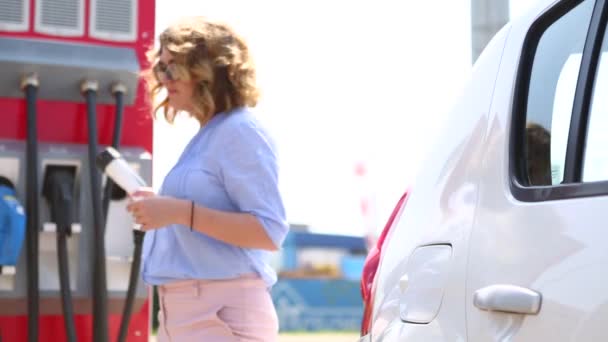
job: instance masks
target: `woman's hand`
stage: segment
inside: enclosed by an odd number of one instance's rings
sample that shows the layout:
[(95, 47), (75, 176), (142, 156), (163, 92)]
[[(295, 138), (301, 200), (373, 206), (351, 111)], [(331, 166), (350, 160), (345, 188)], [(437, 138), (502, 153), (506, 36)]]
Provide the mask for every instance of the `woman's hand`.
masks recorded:
[(189, 209), (186, 201), (171, 197), (159, 196), (150, 190), (141, 190), (132, 194), (133, 200), (128, 204), (127, 209), (133, 216), (136, 223), (141, 225), (141, 230), (145, 231), (160, 228), (171, 224), (180, 223), (178, 219), (186, 213), (181, 212)]
[(131, 200), (137, 200), (137, 199), (149, 197), (156, 196), (156, 194), (151, 187), (142, 187), (140, 188), (130, 195)]

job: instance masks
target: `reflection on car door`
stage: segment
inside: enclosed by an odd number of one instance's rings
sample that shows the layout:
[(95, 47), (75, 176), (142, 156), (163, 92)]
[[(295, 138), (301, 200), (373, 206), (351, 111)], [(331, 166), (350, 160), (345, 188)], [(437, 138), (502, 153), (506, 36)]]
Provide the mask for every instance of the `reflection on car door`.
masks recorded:
[[(606, 25), (606, 2), (602, 1), (560, 1), (536, 21), (527, 33), (523, 32), (519, 42), (514, 31), (506, 49), (523, 49), (520, 62), (519, 54), (504, 58), (495, 92), (483, 176), (480, 184), (479, 205), (470, 243), (466, 290), (467, 332), (469, 341), (607, 341), (608, 333), (605, 324), (608, 314), (608, 247), (608, 150), (606, 144), (608, 128), (608, 99), (604, 96), (608, 79), (608, 57), (592, 48), (601, 46), (602, 51), (608, 51), (608, 36), (604, 32)], [(510, 96), (515, 81), (515, 94)], [(519, 71), (516, 80), (513, 69)]]

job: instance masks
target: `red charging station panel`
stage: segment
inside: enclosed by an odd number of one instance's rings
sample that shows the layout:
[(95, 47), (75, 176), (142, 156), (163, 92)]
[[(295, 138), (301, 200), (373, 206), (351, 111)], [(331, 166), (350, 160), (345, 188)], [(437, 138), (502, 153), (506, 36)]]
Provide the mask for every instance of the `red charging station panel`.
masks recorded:
[[(90, 35), (90, 14), (94, 12), (92, 8), (93, 0), (80, 0), (75, 2), (83, 5), (83, 34), (76, 36), (63, 36), (40, 32), (36, 27), (37, 8), (41, 8), (43, 4), (37, 4), (38, 0), (23, 0), (15, 2), (27, 11), (26, 28), (5, 30), (0, 21), (0, 38), (18, 38), (59, 42), (93, 44), (99, 46), (130, 48), (135, 51), (141, 69), (148, 68), (146, 53), (154, 44), (155, 1), (131, 0), (135, 10), (135, 39), (129, 42), (108, 39), (94, 38)], [(87, 112), (83, 97), (81, 102), (73, 102), (44, 99), (37, 101), (37, 123), (38, 142), (45, 143), (87, 144)], [(140, 147), (152, 153), (152, 128), (151, 105), (142, 79), (137, 86), (135, 102), (124, 107), (122, 135), (120, 143), (122, 147)], [(7, 139), (25, 141), (27, 127), (25, 98), (5, 97), (0, 96), (0, 140)], [(2, 342), (14, 342), (27, 341), (28, 318), (25, 314), (17, 316), (0, 316), (0, 337)], [(148, 341), (150, 326), (150, 302), (148, 299), (131, 318), (127, 341)], [(39, 341), (66, 341), (63, 316), (39, 314)], [(98, 141), (100, 145), (110, 145), (113, 133), (115, 109), (113, 104), (100, 104), (96, 106), (97, 113)], [(93, 341), (93, 326), (92, 315), (75, 315), (76, 330), (79, 341)], [(116, 340), (121, 318), (119, 314), (111, 314), (108, 321), (110, 340)], [(0, 306), (3, 305), (0, 297)]]

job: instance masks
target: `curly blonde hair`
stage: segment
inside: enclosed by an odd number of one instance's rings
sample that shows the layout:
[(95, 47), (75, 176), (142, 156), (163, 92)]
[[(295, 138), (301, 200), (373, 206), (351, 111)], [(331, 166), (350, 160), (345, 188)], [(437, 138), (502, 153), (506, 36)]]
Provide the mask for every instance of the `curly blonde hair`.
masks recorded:
[[(169, 27), (159, 35), (160, 48), (148, 51), (148, 58), (152, 66), (145, 74), (150, 94), (153, 98), (158, 95), (163, 86), (152, 68), (158, 63), (163, 47), (171, 53), (176, 64), (179, 78), (185, 80), (193, 80), (195, 85), (193, 103), (195, 107), (195, 112), (191, 114), (203, 125), (216, 114), (222, 112), (227, 112), (234, 108), (245, 106), (253, 107), (257, 104), (259, 93), (256, 83), (255, 67), (245, 41), (226, 25), (209, 21), (202, 17), (191, 17), (183, 20)], [(171, 107), (167, 96), (153, 110), (155, 118), (159, 109), (163, 107), (165, 119), (172, 124), (177, 112)]]

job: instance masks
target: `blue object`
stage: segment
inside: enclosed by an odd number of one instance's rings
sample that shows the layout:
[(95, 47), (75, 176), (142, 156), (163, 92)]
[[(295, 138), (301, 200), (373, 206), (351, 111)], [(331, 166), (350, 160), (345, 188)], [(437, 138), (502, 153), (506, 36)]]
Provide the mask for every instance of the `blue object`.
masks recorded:
[(280, 278), (270, 292), (279, 318), (280, 331), (358, 331), (363, 317), (363, 304), (360, 293), (359, 282), (341, 279), (290, 279)]
[(367, 254), (367, 246), (364, 238), (355, 236), (316, 233), (296, 231), (291, 230), (288, 234), (283, 244), (282, 255), (282, 270), (295, 270), (298, 266), (298, 251), (307, 247), (322, 248), (341, 249), (348, 252), (348, 254), (355, 254), (354, 257), (358, 254), (364, 255), (363, 260)]
[(298, 247), (315, 247), (338, 248), (343, 248), (353, 252), (367, 252), (367, 247), (363, 238), (355, 236), (326, 234), (303, 232), (290, 232), (290, 235), (293, 235), (293, 243)]
[(5, 181), (0, 183), (0, 265), (16, 266), (23, 243), (25, 232), (25, 215), (23, 207), (18, 201), (14, 188), (10, 182)]
[(357, 281), (361, 279), (363, 268), (365, 261), (365, 256), (343, 256), (341, 262), (341, 270), (342, 274), (345, 279), (353, 280)]

